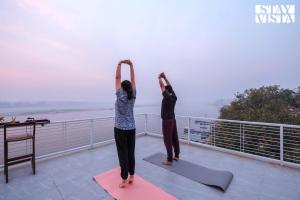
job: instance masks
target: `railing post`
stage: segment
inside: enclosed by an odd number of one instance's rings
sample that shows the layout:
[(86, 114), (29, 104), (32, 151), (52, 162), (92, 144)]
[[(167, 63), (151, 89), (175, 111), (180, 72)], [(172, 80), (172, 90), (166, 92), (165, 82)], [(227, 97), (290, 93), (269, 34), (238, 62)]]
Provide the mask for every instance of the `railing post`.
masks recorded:
[(188, 117), (188, 135), (187, 136), (188, 144), (190, 144), (190, 125), (191, 119), (192, 118)]
[[(28, 140), (26, 140), (26, 154), (28, 154), (28, 147), (27, 149), (28, 145)], [(28, 135), (28, 127), (27, 126), (25, 127), (26, 131), (26, 135)], [(32, 133), (32, 130), (30, 125), (30, 133)]]
[(90, 131), (90, 149), (94, 148), (93, 147), (94, 132), (94, 121), (92, 118), (90, 122), (91, 124), (90, 128), (91, 126)]
[(144, 130), (146, 136), (147, 135), (148, 129), (148, 114), (145, 114)]
[(240, 123), (240, 153), (242, 150), (242, 123)]
[(283, 144), (283, 125), (280, 125), (280, 160), (283, 164), (284, 158), (283, 155), (284, 157)]
[(216, 146), (216, 142), (214, 141), (216, 141), (216, 137), (215, 133), (216, 133), (215, 129), (217, 129), (215, 127), (216, 125), (214, 121), (213, 128), (213, 136), (214, 140), (213, 138), (214, 142), (214, 146)]
[(242, 134), (242, 147), (244, 153), (244, 148), (245, 134), (245, 124), (243, 124), (243, 126), (242, 131), (243, 129)]
[(67, 132), (66, 128), (67, 124), (67, 122), (63, 122), (62, 126), (63, 124), (63, 135), (65, 143), (65, 149), (68, 149), (68, 143)]

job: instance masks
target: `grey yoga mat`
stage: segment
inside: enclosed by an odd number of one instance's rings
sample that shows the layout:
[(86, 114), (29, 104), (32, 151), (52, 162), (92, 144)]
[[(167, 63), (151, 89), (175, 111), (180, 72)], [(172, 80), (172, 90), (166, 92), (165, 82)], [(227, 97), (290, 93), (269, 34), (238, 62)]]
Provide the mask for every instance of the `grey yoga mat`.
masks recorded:
[(173, 162), (172, 166), (167, 166), (161, 163), (167, 158), (164, 154), (159, 152), (145, 158), (143, 159), (155, 165), (159, 166), (179, 175), (181, 175), (185, 177), (200, 183), (210, 186), (218, 187), (219, 188), (225, 192), (230, 184), (233, 178), (233, 174), (231, 172), (225, 171), (220, 171), (207, 168), (190, 162), (184, 160), (174, 161)]

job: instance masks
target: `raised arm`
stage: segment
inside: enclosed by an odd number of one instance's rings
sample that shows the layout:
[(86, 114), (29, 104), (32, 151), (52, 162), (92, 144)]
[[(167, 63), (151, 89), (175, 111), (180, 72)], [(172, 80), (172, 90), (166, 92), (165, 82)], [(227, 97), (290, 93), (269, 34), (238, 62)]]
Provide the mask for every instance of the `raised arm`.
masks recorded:
[(116, 71), (115, 82), (115, 86), (117, 92), (121, 87), (121, 67), (122, 61), (120, 61), (117, 66)]
[(159, 83), (162, 93), (166, 90), (165, 87), (165, 86), (162, 79), (164, 78), (161, 77), (161, 73), (158, 77), (159, 81)]
[(127, 60), (122, 61), (122, 63), (128, 64), (130, 67), (130, 77), (131, 81), (130, 79), (133, 88), (136, 88), (135, 76), (133, 64), (129, 59)]
[(170, 85), (170, 83), (165, 74), (164, 73), (163, 71), (160, 75), (165, 81), (166, 82), (166, 86)]
[(129, 59), (129, 63), (128, 63), (130, 67), (130, 73), (131, 83), (133, 88), (136, 88), (135, 77), (134, 69), (133, 64)]
[[(168, 80), (163, 72), (159, 75), (159, 82), (161, 89), (162, 93), (163, 93), (167, 90), (169, 92), (166, 92), (170, 95), (175, 96), (175, 98), (177, 98), (175, 93), (171, 85), (170, 84), (169, 80)], [(162, 94), (165, 96), (167, 94)], [(165, 85), (164, 83), (165, 81)]]

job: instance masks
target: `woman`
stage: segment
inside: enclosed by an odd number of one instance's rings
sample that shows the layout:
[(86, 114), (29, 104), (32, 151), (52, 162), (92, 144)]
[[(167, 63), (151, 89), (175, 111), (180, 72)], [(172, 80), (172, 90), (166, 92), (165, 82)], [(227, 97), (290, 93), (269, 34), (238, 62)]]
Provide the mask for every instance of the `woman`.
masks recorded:
[[(114, 135), (116, 143), (119, 161), (121, 169), (121, 176), (122, 180), (119, 186), (122, 188), (126, 187), (127, 183), (132, 183), (134, 179), (135, 163), (135, 157), (134, 153), (135, 149), (135, 123), (133, 111), (134, 106), (136, 97), (136, 89), (134, 73), (133, 65), (130, 60), (124, 60), (119, 62), (116, 71), (115, 83), (117, 99), (115, 105), (115, 122)], [(125, 80), (121, 82), (121, 64), (126, 64), (130, 66), (130, 73), (131, 81)], [(130, 176), (128, 177), (128, 172)]]

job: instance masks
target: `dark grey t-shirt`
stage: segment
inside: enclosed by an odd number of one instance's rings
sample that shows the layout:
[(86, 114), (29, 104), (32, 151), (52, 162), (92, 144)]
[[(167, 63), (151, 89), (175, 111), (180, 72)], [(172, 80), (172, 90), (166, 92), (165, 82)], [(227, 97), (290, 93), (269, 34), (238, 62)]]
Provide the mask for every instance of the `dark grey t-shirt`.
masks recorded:
[(164, 120), (175, 119), (175, 112), (174, 112), (177, 99), (177, 97), (174, 91), (171, 86), (169, 86), (173, 92), (172, 91), (172, 95), (166, 90), (162, 93), (163, 97), (162, 103), (161, 106), (161, 118)]
[(133, 110), (135, 102), (136, 96), (136, 89), (133, 89), (133, 98), (129, 100), (128, 100), (126, 92), (121, 88), (116, 92), (116, 96), (117, 98), (115, 104), (115, 127), (122, 130), (130, 130), (135, 129), (135, 125), (134, 114)]

